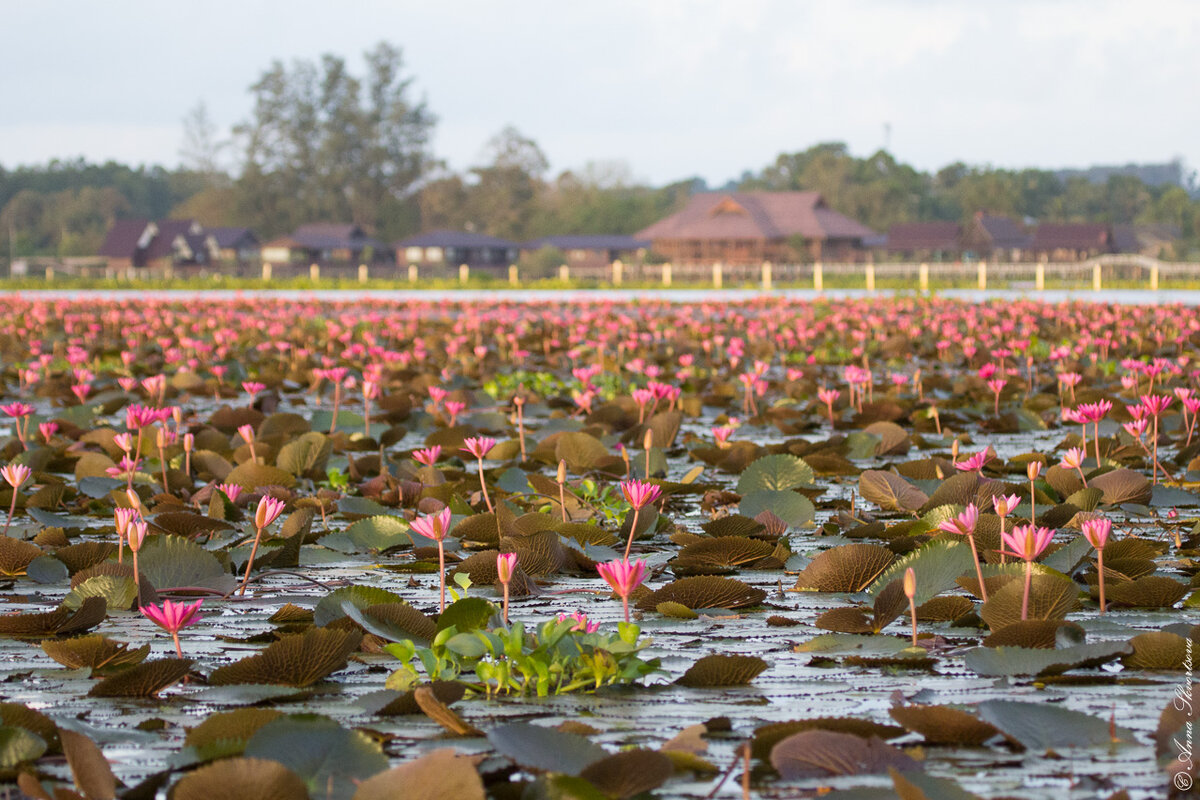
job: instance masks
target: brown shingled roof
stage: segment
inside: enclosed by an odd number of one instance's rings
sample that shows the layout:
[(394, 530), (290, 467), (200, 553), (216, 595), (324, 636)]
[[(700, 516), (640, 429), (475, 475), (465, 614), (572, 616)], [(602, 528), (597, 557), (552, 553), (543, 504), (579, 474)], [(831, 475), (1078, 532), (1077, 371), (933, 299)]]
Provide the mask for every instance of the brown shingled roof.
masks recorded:
[(1043, 223), (1038, 225), (1034, 233), (1031, 248), (1036, 251), (1049, 251), (1059, 249), (1087, 250), (1098, 249), (1106, 251), (1111, 249), (1112, 238), (1109, 226), (1103, 223)]
[(779, 240), (798, 234), (812, 240), (845, 239), (860, 239), (875, 234), (869, 228), (828, 208), (818, 192), (710, 192), (693, 195), (685, 208), (637, 233), (636, 238), (645, 240), (678, 239), (738, 239)]
[(898, 252), (923, 251), (950, 251), (959, 249), (959, 226), (956, 222), (927, 222), (899, 223), (889, 229), (887, 240), (887, 250)]

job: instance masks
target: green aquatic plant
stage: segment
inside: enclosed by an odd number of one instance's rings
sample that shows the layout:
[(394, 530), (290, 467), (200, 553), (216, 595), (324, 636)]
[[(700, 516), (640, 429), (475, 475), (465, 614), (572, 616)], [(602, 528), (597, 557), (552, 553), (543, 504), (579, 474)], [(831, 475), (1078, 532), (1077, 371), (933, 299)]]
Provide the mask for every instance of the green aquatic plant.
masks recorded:
[(384, 649), (403, 663), (388, 677), (386, 687), (404, 692), (424, 680), (458, 680), (484, 695), (543, 696), (595, 690), (607, 685), (634, 683), (660, 671), (658, 659), (643, 659), (640, 654), (650, 641), (640, 639), (640, 626), (619, 622), (616, 632), (603, 632), (572, 616), (545, 622), (529, 632), (520, 621), (510, 626), (461, 630), (454, 624), (440, 631), (428, 648), (418, 647), (411, 639), (389, 644)]

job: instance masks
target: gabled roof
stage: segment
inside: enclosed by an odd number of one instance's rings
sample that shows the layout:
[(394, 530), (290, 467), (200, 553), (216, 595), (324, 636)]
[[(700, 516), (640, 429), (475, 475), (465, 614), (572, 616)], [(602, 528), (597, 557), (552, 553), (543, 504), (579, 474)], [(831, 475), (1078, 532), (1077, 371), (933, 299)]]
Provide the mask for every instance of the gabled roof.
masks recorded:
[(368, 247), (379, 249), (386, 247), (383, 243), (368, 236), (359, 225), (349, 223), (313, 223), (300, 226), (289, 237), (294, 247), (312, 250), (349, 250), (353, 252), (359, 252)]
[(133, 219), (117, 220), (109, 230), (104, 241), (99, 250), (98, 255), (112, 258), (133, 258), (138, 250), (138, 244), (149, 223), (149, 219)]
[(1088, 250), (1092, 249), (1111, 250), (1112, 238), (1109, 226), (1103, 223), (1042, 223), (1035, 229), (1031, 246), (1034, 251), (1048, 251), (1058, 249)]
[(921, 251), (947, 251), (959, 249), (959, 226), (956, 222), (925, 222), (897, 223), (890, 228), (887, 237), (887, 249), (898, 252)]
[(257, 237), (249, 228), (241, 227), (211, 227), (204, 230), (206, 238), (211, 239), (220, 249), (231, 249), (246, 245), (254, 246), (259, 244)]
[(176, 237), (193, 237), (199, 232), (199, 226), (192, 220), (181, 220), (167, 219), (154, 222), (159, 232), (151, 240), (145, 252), (145, 257), (150, 260), (168, 257), (174, 254), (174, 248)]
[(555, 235), (532, 240), (523, 243), (522, 248), (528, 250), (535, 250), (545, 247), (553, 247), (563, 250), (603, 250), (608, 251), (615, 250), (632, 251), (651, 247), (651, 242), (626, 235)]
[(841, 239), (861, 239), (875, 234), (869, 228), (828, 208), (818, 192), (709, 192), (692, 195), (684, 209), (636, 233), (637, 239), (738, 239), (777, 240), (799, 235), (812, 240)]
[(1031, 238), (1018, 222), (1008, 217), (980, 213), (976, 215), (976, 223), (990, 239), (993, 247), (999, 249), (1020, 249), (1027, 248), (1030, 244)]
[(1113, 243), (1119, 252), (1139, 252), (1147, 246), (1159, 246), (1169, 245), (1181, 238), (1181, 230), (1178, 226), (1167, 223), (1150, 223), (1148, 224), (1119, 224), (1113, 226)]
[(397, 248), (417, 247), (466, 248), (489, 247), (493, 248), (514, 249), (518, 247), (517, 242), (473, 232), (446, 230), (435, 230), (415, 235), (396, 242), (393, 246)]

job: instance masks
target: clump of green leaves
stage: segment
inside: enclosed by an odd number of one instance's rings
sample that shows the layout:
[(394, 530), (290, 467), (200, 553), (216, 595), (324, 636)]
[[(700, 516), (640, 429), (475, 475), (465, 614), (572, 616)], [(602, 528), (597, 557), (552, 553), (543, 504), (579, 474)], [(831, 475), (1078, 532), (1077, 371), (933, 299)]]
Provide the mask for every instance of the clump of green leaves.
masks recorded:
[[(579, 620), (572, 618), (547, 621), (529, 633), (520, 621), (510, 626), (460, 631), (456, 625), (441, 630), (428, 648), (419, 648), (410, 639), (390, 644), (384, 649), (402, 662), (402, 666), (390, 675), (386, 682), (387, 688), (404, 691), (425, 680), (458, 680), (489, 697), (494, 694), (543, 696), (580, 691), (592, 691), (607, 685), (632, 683), (661, 670), (658, 659), (643, 660), (638, 654), (649, 642), (639, 642), (640, 626), (620, 622), (615, 633), (579, 630)], [(424, 679), (417, 668), (418, 662), (425, 674)]]

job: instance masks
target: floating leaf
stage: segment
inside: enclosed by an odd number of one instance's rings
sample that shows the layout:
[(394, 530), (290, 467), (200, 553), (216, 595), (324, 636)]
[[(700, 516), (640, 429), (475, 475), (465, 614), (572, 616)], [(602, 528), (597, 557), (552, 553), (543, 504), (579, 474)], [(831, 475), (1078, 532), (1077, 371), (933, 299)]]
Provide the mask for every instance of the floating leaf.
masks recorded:
[(66, 581), (70, 575), (68, 568), (56, 557), (44, 555), (33, 559), (25, 567), (25, 573), (30, 579), (42, 584), (52, 584)]
[(195, 542), (178, 536), (166, 535), (147, 538), (139, 553), (139, 571), (159, 592), (172, 589), (200, 587), (221, 592), (229, 592), (238, 585), (236, 580), (214, 555)]
[(417, 640), (429, 643), (436, 636), (437, 630), (435, 621), (407, 603), (401, 602), (380, 604), (361, 609), (347, 601), (343, 606), (346, 615), (361, 625), (368, 632), (390, 641)]
[(965, 573), (974, 572), (974, 564), (969, 543), (954, 541), (934, 540), (898, 559), (879, 575), (869, 587), (868, 594), (877, 595), (892, 581), (903, 576), (908, 568), (912, 567), (917, 580), (915, 602), (920, 605), (928, 602), (941, 593), (955, 586), (956, 579)]
[(655, 609), (659, 603), (670, 602), (679, 603), (691, 609), (717, 608), (734, 609), (757, 605), (766, 598), (766, 592), (733, 579), (705, 576), (678, 579), (647, 595), (638, 602), (638, 608), (647, 611)]
[(1069, 624), (1060, 619), (1031, 619), (1023, 621), (1020, 620), (996, 629), (982, 641), (985, 647), (1016, 647), (1046, 649), (1052, 649), (1057, 646), (1060, 631)]
[(11, 537), (5, 536), (0, 538), (0, 575), (13, 576), (24, 574), (27, 566), (36, 558), (43, 556), (43, 551), (37, 545)]
[(419, 686), (413, 689), (413, 696), (417, 705), (424, 714), (444, 728), (450, 735), (459, 736), (478, 737), (484, 735), (481, 731), (465, 721), (438, 698), (433, 688), (429, 686)]
[(1107, 600), (1110, 605), (1122, 607), (1163, 608), (1171, 607), (1181, 600), (1189, 591), (1188, 585), (1163, 576), (1150, 575), (1130, 581), (1107, 586)]
[(723, 654), (711, 654), (701, 658), (692, 665), (676, 682), (682, 685), (693, 688), (707, 688), (746, 685), (769, 666), (766, 661), (754, 656)]
[(864, 499), (877, 505), (883, 510), (912, 512), (918, 510), (929, 501), (928, 497), (919, 489), (895, 473), (878, 470), (867, 470), (859, 475), (859, 491)]
[(578, 775), (588, 766), (607, 757), (607, 751), (581, 736), (523, 722), (515, 722), (494, 727), (487, 733), (487, 738), (497, 752), (525, 768), (541, 771)]
[(397, 516), (384, 515), (368, 517), (355, 522), (343, 531), (360, 549), (379, 553), (400, 547), (412, 547), (413, 541), (408, 532), (409, 525)]
[(105, 600), (108, 608), (116, 610), (127, 610), (131, 609), (137, 597), (137, 586), (131, 578), (103, 575), (99, 575), (87, 579), (72, 589), (63, 600), (63, 607), (74, 609), (80, 608), (84, 600), (89, 597), (100, 597)]
[(1094, 477), (1089, 482), (1089, 487), (1103, 492), (1101, 503), (1108, 505), (1119, 505), (1127, 503), (1147, 505), (1152, 497), (1153, 487), (1150, 481), (1141, 474), (1125, 468), (1118, 468)]
[(277, 467), (298, 478), (304, 476), (323, 476), (325, 465), (332, 451), (332, 444), (324, 434), (316, 432), (307, 432), (290, 441), (281, 448), (276, 458)]
[(47, 744), (43, 739), (24, 727), (5, 726), (0, 726), (0, 769), (6, 772), (22, 763), (32, 761), (40, 757), (47, 749)]
[(62, 606), (50, 612), (41, 613), (0, 615), (0, 636), (10, 636), (16, 638), (38, 638), (82, 632), (99, 624), (105, 619), (107, 607), (103, 597), (90, 597), (85, 599), (76, 611)]
[[(1078, 592), (1075, 583), (1052, 574), (1033, 574), (1028, 611), (1028, 619), (1063, 619), (1069, 613), (1079, 607)], [(980, 607), (980, 616), (991, 629), (995, 630), (1021, 620), (1021, 610), (1024, 594), (1024, 580), (1017, 579), (1010, 581), (989, 596), (989, 600)]]
[(795, 456), (786, 454), (776, 454), (762, 457), (750, 464), (739, 478), (736, 489), (738, 493), (743, 495), (762, 490), (786, 491), (799, 487), (811, 485), (815, 480), (813, 471), (803, 460)]
[(261, 653), (219, 668), (210, 675), (209, 684), (216, 686), (238, 684), (275, 684), (297, 687), (309, 686), (345, 666), (349, 655), (357, 649), (362, 635), (357, 631), (338, 630), (329, 628), (313, 628), (303, 633), (284, 637), (270, 645)]
[(151, 651), (149, 643), (133, 650), (129, 650), (130, 644), (110, 639), (100, 634), (90, 635), (68, 639), (44, 640), (41, 645), (44, 651), (54, 660), (70, 669), (90, 668), (94, 670), (113, 669), (142, 663)]
[(1058, 649), (1011, 647), (979, 647), (968, 650), (964, 656), (964, 665), (978, 674), (987, 677), (1014, 676), (1055, 675), (1074, 669), (1098, 666), (1112, 661), (1132, 651), (1126, 642), (1101, 642)]
[(320, 599), (313, 611), (313, 624), (319, 627), (325, 627), (332, 622), (345, 616), (343, 604), (349, 602), (361, 610), (374, 605), (404, 602), (398, 594), (379, 587), (360, 585), (354, 585), (337, 589)]
[(580, 432), (569, 432), (559, 435), (555, 443), (555, 459), (565, 461), (572, 472), (579, 473), (586, 472), (597, 466), (611, 455), (603, 443), (591, 435)]
[(896, 705), (889, 710), (890, 715), (906, 729), (921, 734), (929, 743), (966, 746), (979, 746), (1000, 733), (994, 726), (979, 719), (969, 712), (947, 706), (929, 705), (914, 705), (902, 706)]
[(188, 732), (184, 740), (185, 746), (201, 751), (217, 747), (223, 747), (229, 755), (240, 755), (244, 748), (244, 744), (266, 723), (283, 716), (283, 712), (274, 709), (262, 708), (240, 708), (230, 711), (211, 714)]
[(886, 772), (890, 766), (905, 771), (918, 769), (917, 763), (901, 751), (873, 737), (866, 739), (849, 734), (822, 730), (812, 730), (795, 734), (779, 742), (771, 751), (770, 762), (784, 780), (796, 780), (808, 778), (821, 778), (843, 775), (872, 774)]
[[(1090, 747), (1106, 745), (1113, 741), (1108, 721), (1084, 713), (1045, 704), (1003, 700), (989, 700), (979, 704), (977, 708), (982, 719), (996, 727), (1011, 739), (1027, 749), (1036, 752), (1073, 747)], [(1118, 727), (1115, 732), (1118, 740), (1132, 742), (1134, 738), (1131, 732)]]
[(274, 486), (281, 486), (289, 488), (295, 485), (295, 479), (291, 473), (277, 467), (254, 462), (247, 462), (237, 466), (225, 477), (224, 482), (240, 485), (244, 490), (253, 491), (261, 487)]
[(895, 738), (904, 734), (904, 729), (896, 726), (883, 724), (869, 720), (847, 717), (822, 717), (771, 723), (755, 728), (751, 745), (751, 755), (756, 758), (765, 760), (769, 758), (771, 750), (781, 741), (797, 733), (813, 730), (822, 730), (850, 734), (863, 738), (877, 737), (881, 739)]
[(714, 539), (705, 539), (680, 549), (677, 559), (717, 567), (735, 567), (749, 564), (771, 555), (775, 546), (765, 541), (740, 537), (722, 537)]
[(51, 752), (59, 752), (61, 748), (58, 727), (54, 721), (45, 715), (21, 703), (9, 702), (0, 702), (0, 725), (25, 729), (36, 735)]
[(64, 728), (60, 732), (62, 747), (77, 786), (88, 800), (113, 800), (116, 794), (117, 780), (99, 747), (84, 734)]
[(705, 523), (701, 526), (708, 535), (715, 538), (726, 537), (749, 537), (758, 535), (764, 531), (765, 526), (757, 520), (741, 514), (732, 514)]
[(160, 691), (182, 680), (187, 674), (193, 662), (189, 659), (168, 658), (138, 664), (122, 671), (95, 684), (87, 694), (91, 697), (156, 697)]
[(659, 752), (638, 748), (617, 753), (590, 764), (582, 770), (579, 776), (588, 781), (608, 797), (624, 799), (652, 791), (667, 781), (675, 771), (671, 758)]
[(1133, 652), (1124, 659), (1125, 666), (1137, 669), (1160, 670), (1172, 670), (1187, 669), (1189, 663), (1192, 646), (1188, 639), (1175, 633), (1163, 632), (1150, 632), (1136, 635), (1129, 643)]
[(773, 490), (763, 489), (744, 494), (739, 504), (739, 514), (755, 518), (764, 512), (770, 512), (792, 527), (800, 527), (812, 522), (815, 516), (815, 509), (812, 502), (802, 494), (789, 490)]
[(275, 760), (256, 758), (226, 758), (198, 769), (185, 776), (171, 791), (171, 800), (210, 800), (214, 797), (227, 796), (250, 798), (257, 800), (308, 800), (309, 793), (304, 781), (286, 766)]
[(471, 758), (457, 754), (452, 748), (443, 748), (426, 754), (417, 759), (373, 776), (362, 783), (353, 796), (353, 800), (391, 800), (401, 797), (411, 800), (443, 800), (448, 797), (457, 800), (485, 800), (484, 786)]
[(290, 715), (273, 720), (262, 726), (247, 743), (244, 754), (248, 758), (273, 760), (288, 768), (303, 780), (310, 794), (329, 800), (350, 800), (358, 783), (386, 769), (388, 762), (379, 745), (361, 732), (344, 729), (336, 721), (317, 715)]
[(804, 591), (831, 592), (854, 592), (861, 591), (877, 579), (896, 558), (890, 550), (881, 546), (868, 544), (849, 544), (826, 550), (816, 557), (799, 575), (794, 589)]

